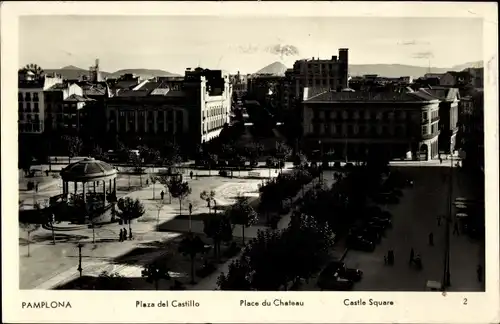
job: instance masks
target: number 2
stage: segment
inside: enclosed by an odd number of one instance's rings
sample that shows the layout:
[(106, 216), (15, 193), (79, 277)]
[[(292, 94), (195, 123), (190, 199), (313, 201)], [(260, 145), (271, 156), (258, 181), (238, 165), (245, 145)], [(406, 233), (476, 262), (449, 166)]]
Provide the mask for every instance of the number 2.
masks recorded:
[(468, 298), (464, 298), (463, 301), (463, 305), (467, 305), (468, 300), (466, 299)]

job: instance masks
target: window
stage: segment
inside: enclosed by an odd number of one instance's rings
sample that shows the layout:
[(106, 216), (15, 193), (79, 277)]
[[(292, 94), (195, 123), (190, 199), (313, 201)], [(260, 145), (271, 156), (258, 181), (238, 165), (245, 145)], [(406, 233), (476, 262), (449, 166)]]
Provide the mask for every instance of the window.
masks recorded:
[(24, 99), (23, 93), (19, 92), (18, 95), (18, 101), (23, 101)]
[(357, 111), (354, 111), (354, 119), (359, 119), (360, 118), (360, 114), (359, 111), (355, 110)]
[(25, 100), (27, 101), (31, 101), (31, 95), (29, 92), (25, 94)]
[(332, 111), (331, 113), (330, 111), (330, 118), (332, 119), (336, 119), (337, 117), (337, 112), (336, 111)]
[(422, 121), (427, 121), (428, 119), (428, 113), (426, 112), (422, 112)]
[(326, 119), (325, 118), (325, 111), (320, 111), (319, 114), (319, 118), (322, 120)]
[(18, 120), (21, 121), (22, 121), (24, 116), (23, 113), (18, 113)]
[(422, 127), (422, 135), (427, 135), (429, 130), (428, 126), (426, 125)]
[(23, 102), (19, 102), (18, 105), (18, 111), (23, 111), (24, 107), (24, 106)]
[(37, 101), (36, 103), (35, 101), (34, 106), (33, 112), (39, 112), (39, 105)]
[(27, 114), (26, 117), (29, 122), (31, 119), (31, 114)]
[(407, 115), (405, 111), (400, 111), (399, 113), (400, 119), (404, 120), (405, 119), (407, 118)]
[(371, 112), (369, 110), (365, 110), (364, 114), (365, 120), (369, 120), (371, 117)]
[(349, 118), (349, 114), (345, 109), (342, 113), (343, 120), (344, 119), (348, 119)]
[(38, 93), (33, 93), (33, 101), (38, 102), (39, 100), (39, 98)]
[(32, 103), (28, 102), (26, 104), (26, 112), (31, 112), (31, 104)]
[(388, 117), (391, 121), (392, 120), (394, 119), (394, 112), (389, 112)]

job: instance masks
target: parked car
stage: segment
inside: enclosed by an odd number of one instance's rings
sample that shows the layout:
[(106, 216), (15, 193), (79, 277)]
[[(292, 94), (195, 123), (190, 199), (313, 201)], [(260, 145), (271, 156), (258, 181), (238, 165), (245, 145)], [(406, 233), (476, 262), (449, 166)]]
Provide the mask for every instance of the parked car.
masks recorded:
[(377, 225), (381, 226), (385, 228), (391, 228), (392, 226), (392, 221), (389, 219), (387, 219), (376, 217), (375, 217), (370, 220), (373, 221), (375, 225)]
[(383, 219), (387, 219), (391, 220), (392, 218), (392, 214), (388, 211), (383, 211), (380, 215), (376, 216)]
[(393, 189), (392, 192), (395, 196), (400, 197), (404, 196), (403, 195), (403, 193), (401, 189), (395, 188), (397, 189)]
[(350, 163), (346, 163), (344, 167), (345, 168), (349, 170), (353, 169), (354, 168), (354, 164), (349, 162)]
[(358, 282), (362, 279), (363, 275), (363, 273), (361, 270), (357, 269), (350, 268), (346, 268), (344, 272), (339, 273), (339, 276), (342, 278), (350, 280), (354, 282)]
[(332, 166), (336, 169), (340, 169), (341, 167), (341, 163), (337, 161), (338, 162), (334, 162), (334, 166)]
[(350, 280), (342, 278), (336, 277), (338, 278), (323, 278), (325, 279), (320, 278), (317, 283), (318, 287), (322, 289), (323, 290), (346, 291), (350, 290), (354, 287), (354, 282)]
[(364, 239), (373, 242), (380, 243), (382, 237), (379, 232), (375, 230), (371, 230), (370, 228), (355, 228), (350, 230), (350, 235), (359, 236), (360, 236)]
[(369, 252), (373, 252), (375, 249), (375, 243), (371, 241), (369, 241), (361, 236), (357, 236), (353, 235), (353, 236), (348, 237), (346, 242), (348, 247), (352, 249), (357, 250)]

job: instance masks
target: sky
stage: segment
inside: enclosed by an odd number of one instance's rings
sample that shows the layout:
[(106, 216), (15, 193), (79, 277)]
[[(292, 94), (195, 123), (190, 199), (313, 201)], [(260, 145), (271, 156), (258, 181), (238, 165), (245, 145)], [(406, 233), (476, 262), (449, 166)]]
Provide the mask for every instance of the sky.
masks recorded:
[(45, 69), (58, 68), (71, 65), (86, 69), (99, 57), (102, 71), (113, 72), (120, 69), (133, 68), (160, 69), (174, 73), (183, 74), (186, 68), (199, 66), (212, 69), (223, 69), (230, 72), (253, 73), (273, 62), (279, 61), (291, 68), (296, 59), (317, 57), (328, 58), (337, 54), (339, 48), (349, 48), (349, 64), (402, 64), (424, 66), (445, 67), (482, 60), (482, 20), (471, 18), (408, 18), (354, 17), (262, 17), (172, 16), (66, 16), (22, 16), (19, 22), (19, 66), (34, 62)]

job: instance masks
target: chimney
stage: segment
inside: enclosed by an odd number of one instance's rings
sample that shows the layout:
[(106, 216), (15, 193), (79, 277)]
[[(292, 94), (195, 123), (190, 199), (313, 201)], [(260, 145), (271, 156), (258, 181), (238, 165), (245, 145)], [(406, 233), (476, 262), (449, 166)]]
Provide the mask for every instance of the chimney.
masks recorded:
[(342, 48), (340, 49), (339, 50), (339, 60), (343, 62), (348, 63), (348, 49), (346, 48)]
[(331, 60), (335, 62), (337, 61), (337, 56), (332, 56), (332, 59)]

